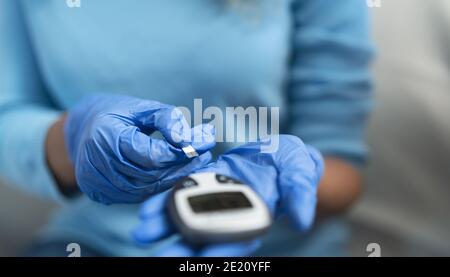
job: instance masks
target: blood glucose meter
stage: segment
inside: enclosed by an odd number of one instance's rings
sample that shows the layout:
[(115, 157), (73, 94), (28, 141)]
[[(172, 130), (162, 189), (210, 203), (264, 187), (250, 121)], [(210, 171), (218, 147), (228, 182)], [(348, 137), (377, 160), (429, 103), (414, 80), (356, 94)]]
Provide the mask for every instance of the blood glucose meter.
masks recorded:
[(272, 222), (270, 213), (266, 205), (258, 195), (248, 186), (230, 177), (214, 173), (200, 173), (190, 175), (178, 181), (171, 195), (168, 209), (174, 223), (183, 237), (190, 242), (196, 244), (212, 243), (237, 241), (250, 239), (261, 234), (269, 228)]

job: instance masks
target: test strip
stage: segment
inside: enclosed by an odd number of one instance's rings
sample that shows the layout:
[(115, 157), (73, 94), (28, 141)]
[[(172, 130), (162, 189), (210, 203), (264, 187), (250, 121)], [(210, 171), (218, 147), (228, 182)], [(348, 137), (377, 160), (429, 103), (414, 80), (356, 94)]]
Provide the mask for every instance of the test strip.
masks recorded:
[(187, 146), (182, 148), (182, 150), (188, 158), (193, 158), (199, 156), (195, 149), (190, 145)]

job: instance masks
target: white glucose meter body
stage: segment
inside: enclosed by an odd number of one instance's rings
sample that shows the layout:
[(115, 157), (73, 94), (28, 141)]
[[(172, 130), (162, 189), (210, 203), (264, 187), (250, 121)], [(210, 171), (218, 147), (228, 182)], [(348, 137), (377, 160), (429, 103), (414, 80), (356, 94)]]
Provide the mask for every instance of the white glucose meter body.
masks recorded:
[(175, 187), (171, 196), (169, 203), (169, 211), (174, 223), (178, 228), (183, 237), (191, 243), (200, 244), (216, 242), (227, 242), (245, 240), (250, 239), (265, 232), (271, 226), (272, 220), (269, 210), (266, 205), (258, 195), (248, 186), (230, 177), (214, 173), (200, 173), (193, 174), (180, 180)]

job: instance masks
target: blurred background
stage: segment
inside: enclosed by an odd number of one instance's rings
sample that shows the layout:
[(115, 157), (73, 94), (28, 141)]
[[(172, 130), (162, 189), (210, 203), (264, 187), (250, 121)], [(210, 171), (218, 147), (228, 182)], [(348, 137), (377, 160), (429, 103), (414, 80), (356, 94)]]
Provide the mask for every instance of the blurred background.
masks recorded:
[[(374, 19), (374, 35), (378, 50), (378, 57), (374, 68), (376, 88), (376, 107), (369, 127), (368, 138), (371, 148), (371, 160), (365, 171), (366, 186), (362, 200), (346, 215), (354, 234), (348, 246), (351, 256), (367, 256), (366, 245), (373, 242), (380, 244), (382, 256), (435, 256), (450, 255), (450, 161), (450, 0), (381, 0), (381, 7), (371, 9)], [(14, 256), (18, 250), (29, 242), (34, 232), (45, 223), (48, 215), (54, 207), (52, 204), (24, 194), (4, 184), (0, 184), (0, 256)]]
[(349, 216), (354, 231), (351, 246), (352, 255), (366, 255), (365, 246), (370, 242), (380, 243), (382, 256), (431, 256), (450, 255), (450, 170), (450, 1), (446, 0), (381, 0), (381, 7), (372, 9), (374, 16), (374, 34), (378, 49), (378, 58), (375, 65), (376, 99), (376, 107), (369, 128), (368, 138), (371, 148), (371, 158), (365, 174), (366, 181), (364, 197)]

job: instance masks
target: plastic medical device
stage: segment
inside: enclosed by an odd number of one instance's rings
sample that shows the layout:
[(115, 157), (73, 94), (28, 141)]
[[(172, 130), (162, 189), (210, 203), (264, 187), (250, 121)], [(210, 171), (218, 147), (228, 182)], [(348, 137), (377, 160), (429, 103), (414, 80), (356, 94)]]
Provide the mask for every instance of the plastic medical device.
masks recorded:
[(250, 239), (261, 234), (269, 228), (272, 222), (270, 213), (266, 205), (258, 195), (248, 186), (230, 177), (214, 173), (200, 173), (193, 174), (178, 181), (171, 195), (168, 208), (171, 218), (183, 237), (190, 242), (197, 244), (238, 241)]

